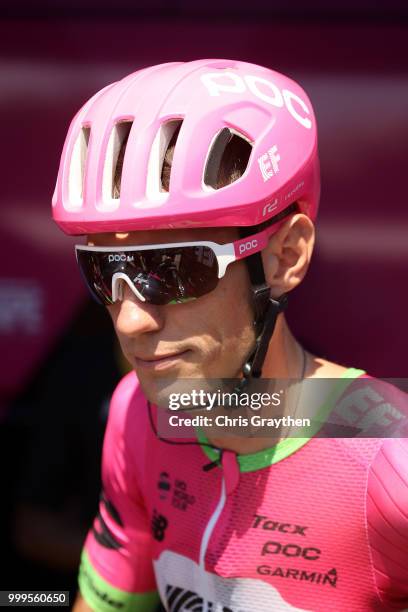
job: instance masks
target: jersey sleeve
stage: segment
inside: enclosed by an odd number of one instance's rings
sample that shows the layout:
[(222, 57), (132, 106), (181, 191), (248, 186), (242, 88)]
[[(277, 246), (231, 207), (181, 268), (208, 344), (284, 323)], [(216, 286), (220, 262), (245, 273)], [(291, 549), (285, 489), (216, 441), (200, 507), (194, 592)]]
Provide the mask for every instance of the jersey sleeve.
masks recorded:
[(408, 608), (408, 438), (388, 438), (382, 444), (371, 465), (368, 479), (367, 500), (367, 527), (373, 565), (374, 577), (379, 594), (384, 603), (393, 609), (400, 610)]
[(82, 554), (79, 575), (79, 585), (82, 596), (91, 608), (100, 612), (111, 612), (115, 610), (144, 612), (155, 610), (159, 601), (152, 565), (152, 542), (148, 517), (141, 494), (140, 471), (138, 464), (138, 451), (142, 452), (145, 442), (145, 430), (137, 418), (146, 407), (134, 373), (129, 373), (119, 384), (112, 398), (103, 449), (102, 468), (102, 490), (98, 514), (86, 539)]

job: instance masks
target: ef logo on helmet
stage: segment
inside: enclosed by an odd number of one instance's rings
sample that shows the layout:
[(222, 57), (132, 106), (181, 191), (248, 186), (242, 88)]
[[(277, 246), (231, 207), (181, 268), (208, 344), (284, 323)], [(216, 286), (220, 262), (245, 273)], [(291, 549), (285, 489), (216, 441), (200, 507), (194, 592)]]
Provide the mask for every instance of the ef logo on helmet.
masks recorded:
[(258, 98), (271, 105), (278, 108), (285, 107), (292, 117), (301, 125), (307, 129), (312, 128), (312, 120), (306, 115), (310, 115), (309, 108), (303, 99), (293, 92), (287, 89), (280, 90), (273, 82), (259, 76), (251, 75), (245, 75), (243, 78), (236, 73), (225, 71), (226, 72), (206, 73), (200, 76), (202, 82), (211, 96), (218, 96), (224, 93), (234, 93), (239, 94), (244, 93), (247, 89)]

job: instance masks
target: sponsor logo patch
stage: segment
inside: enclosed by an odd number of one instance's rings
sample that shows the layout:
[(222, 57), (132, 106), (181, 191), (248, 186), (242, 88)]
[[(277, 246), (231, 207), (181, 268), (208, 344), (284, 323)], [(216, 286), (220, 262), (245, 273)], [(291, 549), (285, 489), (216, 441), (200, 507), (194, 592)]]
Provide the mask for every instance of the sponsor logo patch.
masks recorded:
[(157, 541), (163, 541), (165, 537), (165, 531), (168, 526), (168, 521), (166, 517), (154, 510), (153, 515), (151, 521), (151, 528), (153, 536)]

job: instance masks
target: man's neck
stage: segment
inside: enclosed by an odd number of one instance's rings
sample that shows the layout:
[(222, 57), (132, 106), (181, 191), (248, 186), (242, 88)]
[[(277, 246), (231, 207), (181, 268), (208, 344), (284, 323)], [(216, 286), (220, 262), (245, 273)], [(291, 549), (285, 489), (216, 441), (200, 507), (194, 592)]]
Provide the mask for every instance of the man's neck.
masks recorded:
[[(277, 321), (275, 331), (268, 349), (264, 364), (262, 378), (269, 379), (299, 379), (307, 376), (308, 366), (308, 355), (290, 332), (283, 315), (280, 315)], [(255, 437), (233, 436), (218, 437), (214, 436), (214, 432), (209, 430), (206, 434), (210, 442), (218, 447), (234, 451), (239, 454), (251, 454), (271, 447), (287, 436), (277, 430), (273, 437)], [(290, 411), (288, 406), (285, 412), (288, 416)]]
[[(345, 372), (347, 368), (306, 352), (296, 340), (288, 327), (283, 314), (278, 317), (274, 334), (270, 343), (264, 364), (262, 378), (269, 379), (289, 379), (300, 382), (301, 378), (319, 378), (332, 379), (341, 377)], [(251, 454), (274, 446), (289, 436), (286, 429), (285, 434), (277, 429), (272, 437), (251, 437), (237, 436), (219, 437), (215, 436), (213, 431), (209, 430), (206, 434), (210, 442), (218, 447), (231, 450), (239, 454)], [(293, 416), (298, 407), (299, 396), (296, 390), (291, 402), (284, 409), (284, 415)], [(313, 407), (318, 410), (320, 406)]]

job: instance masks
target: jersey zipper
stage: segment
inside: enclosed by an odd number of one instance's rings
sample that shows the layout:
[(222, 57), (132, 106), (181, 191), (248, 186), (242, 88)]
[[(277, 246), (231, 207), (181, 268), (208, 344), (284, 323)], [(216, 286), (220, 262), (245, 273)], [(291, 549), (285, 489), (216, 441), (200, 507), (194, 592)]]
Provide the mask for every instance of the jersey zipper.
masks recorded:
[(200, 548), (199, 563), (200, 568), (205, 571), (205, 558), (207, 551), (209, 542), (218, 520), (225, 505), (226, 499), (226, 491), (224, 471), (222, 473), (221, 488), (219, 501), (205, 528), (201, 542)]

